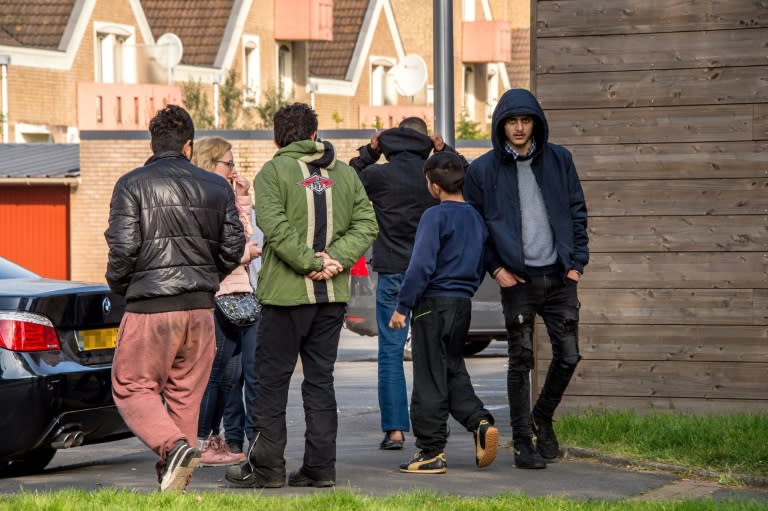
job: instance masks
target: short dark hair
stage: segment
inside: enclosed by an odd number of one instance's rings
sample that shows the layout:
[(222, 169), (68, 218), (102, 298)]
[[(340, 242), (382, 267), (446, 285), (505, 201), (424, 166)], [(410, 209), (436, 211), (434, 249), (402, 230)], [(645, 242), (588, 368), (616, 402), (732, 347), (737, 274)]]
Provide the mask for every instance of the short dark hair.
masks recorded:
[(155, 116), (150, 120), (149, 129), (151, 136), (151, 146), (152, 150), (155, 154), (167, 151), (174, 151), (181, 152), (186, 142), (194, 139), (195, 132), (193, 120), (187, 111), (179, 106), (170, 104), (157, 111)]
[(438, 185), (441, 189), (447, 193), (460, 193), (463, 189), (465, 171), (463, 163), (461, 159), (457, 154), (451, 152), (443, 151), (434, 154), (425, 161), (423, 169), (425, 174), (430, 182)]
[(317, 131), (318, 125), (318, 119), (317, 114), (309, 105), (302, 103), (293, 103), (279, 109), (274, 116), (274, 139), (278, 147), (282, 148), (294, 142), (304, 140), (310, 139), (313, 133)]
[(425, 135), (428, 135), (428, 128), (426, 122), (422, 118), (416, 117), (409, 117), (402, 120), (399, 124), (399, 128), (409, 128), (414, 130)]

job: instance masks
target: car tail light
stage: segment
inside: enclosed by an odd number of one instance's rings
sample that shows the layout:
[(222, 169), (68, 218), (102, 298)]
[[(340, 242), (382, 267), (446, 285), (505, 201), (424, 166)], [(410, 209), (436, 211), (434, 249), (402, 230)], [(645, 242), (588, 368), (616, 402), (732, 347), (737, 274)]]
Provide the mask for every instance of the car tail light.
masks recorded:
[(359, 258), (357, 262), (351, 267), (350, 271), (350, 275), (354, 277), (365, 277), (369, 275), (368, 268), (367, 268), (365, 256)]
[(37, 351), (60, 350), (61, 346), (55, 329), (49, 319), (40, 315), (21, 312), (0, 312), (0, 347), (15, 351)]

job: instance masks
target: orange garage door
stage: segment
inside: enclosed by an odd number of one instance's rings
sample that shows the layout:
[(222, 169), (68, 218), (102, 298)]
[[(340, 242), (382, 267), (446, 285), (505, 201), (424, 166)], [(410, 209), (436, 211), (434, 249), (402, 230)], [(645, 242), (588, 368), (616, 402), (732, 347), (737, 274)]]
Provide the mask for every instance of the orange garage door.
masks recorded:
[(69, 186), (0, 186), (0, 255), (36, 273), (49, 278), (69, 279)]

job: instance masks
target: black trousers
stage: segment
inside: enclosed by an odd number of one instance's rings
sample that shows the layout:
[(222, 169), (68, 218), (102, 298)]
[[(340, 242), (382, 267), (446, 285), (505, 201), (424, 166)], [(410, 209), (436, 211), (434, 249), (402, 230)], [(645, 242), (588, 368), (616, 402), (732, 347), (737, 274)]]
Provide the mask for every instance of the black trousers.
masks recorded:
[(412, 312), (411, 332), (412, 336), (413, 386), (411, 405), (411, 419), (417, 446), (425, 455), (432, 456), (444, 451), (447, 438), (447, 420), (449, 413), (469, 431), (474, 431), (482, 419), (487, 419), (493, 424), (493, 418), (476, 395), (464, 362), (463, 351), (471, 318), (471, 300), (466, 298), (437, 297), (421, 299)]
[(532, 436), (530, 384), (530, 372), (534, 367), (533, 343), (535, 318), (537, 314), (541, 316), (547, 329), (552, 349), (552, 358), (544, 384), (533, 409), (535, 415), (551, 419), (569, 383), (580, 357), (578, 343), (579, 302), (577, 296), (577, 283), (563, 277), (561, 271), (547, 275), (529, 277), (526, 282), (501, 290), (502, 304), (508, 338), (508, 352), (509, 358), (507, 385), (513, 440)]
[(285, 462), (284, 453), (287, 439), (286, 410), (290, 381), (300, 355), (303, 371), (302, 394), (306, 425), (305, 450), (302, 469), (307, 476), (319, 480), (335, 480), (336, 442), (338, 422), (333, 373), (345, 308), (343, 303), (330, 303), (285, 307), (264, 305), (258, 333), (259, 341), (256, 348), (256, 400), (253, 407), (254, 438), (249, 439), (253, 446), (248, 455), (257, 479), (264, 481), (281, 481), (285, 479)]

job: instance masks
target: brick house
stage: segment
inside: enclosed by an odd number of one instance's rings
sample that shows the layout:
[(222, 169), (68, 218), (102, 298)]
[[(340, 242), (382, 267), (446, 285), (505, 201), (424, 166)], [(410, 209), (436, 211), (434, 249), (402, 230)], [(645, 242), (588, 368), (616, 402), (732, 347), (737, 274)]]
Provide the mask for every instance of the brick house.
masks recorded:
[[(0, 101), (3, 144), (54, 143), (80, 143), (82, 133), (138, 132), (144, 137), (149, 118), (165, 103), (183, 103), (182, 85), (196, 82), (211, 106), (216, 104), (216, 92), (231, 69), (236, 71), (245, 108), (258, 106), (277, 91), (287, 99), (313, 104), (319, 113), (321, 129), (389, 127), (408, 115), (417, 115), (432, 123), (432, 3), (403, 0), (124, 0), (8, 0), (0, 3)], [(529, 3), (519, 0), (467, 0), (454, 2), (456, 119), (463, 115), (483, 126), (500, 92), (512, 85), (527, 85), (529, 74)], [(83, 173), (78, 179), (46, 177), (46, 168), (37, 169), (22, 185), (6, 177), (16, 171), (0, 162), (0, 189), (13, 185), (12, 193), (0, 193), (0, 229), (9, 233), (21, 218), (20, 232), (33, 228), (32, 217), (18, 214), (20, 202), (41, 203), (51, 200), (46, 187), (52, 187), (67, 201), (55, 200), (64, 209), (59, 234), (67, 243), (52, 250), (47, 236), (20, 250), (7, 238), (0, 255), (12, 254), (47, 276), (102, 279), (102, 272), (82, 269), (92, 267), (89, 258), (103, 258), (99, 252), (79, 249), (90, 243), (106, 218), (90, 222), (88, 210), (105, 211), (116, 175), (109, 173), (88, 174), (92, 162), (83, 160)], [(398, 94), (399, 69), (404, 56), (419, 55), (427, 67), (426, 81), (408, 96)], [(99, 165), (113, 165), (122, 173), (144, 161), (146, 142), (141, 142), (141, 158), (105, 148)], [(67, 269), (51, 271), (33, 261), (30, 254), (44, 251), (59, 259), (55, 266)], [(243, 171), (251, 176), (264, 160), (243, 158)], [(257, 128), (259, 119), (253, 114), (238, 127)], [(250, 146), (242, 146), (242, 156), (252, 153)]]

